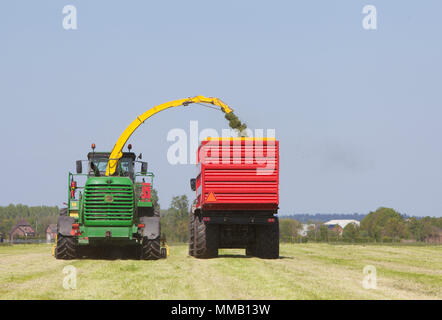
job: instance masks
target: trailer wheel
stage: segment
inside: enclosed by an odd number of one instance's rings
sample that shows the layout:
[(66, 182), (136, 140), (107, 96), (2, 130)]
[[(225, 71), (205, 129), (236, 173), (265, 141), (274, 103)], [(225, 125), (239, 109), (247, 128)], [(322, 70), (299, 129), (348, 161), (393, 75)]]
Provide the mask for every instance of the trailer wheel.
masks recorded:
[(60, 234), (57, 234), (57, 242), (55, 250), (55, 258), (57, 259), (61, 259), (66, 260), (75, 259), (77, 256), (77, 247), (78, 249), (77, 243), (75, 238), (71, 236), (64, 236)]
[(279, 258), (279, 222), (277, 218), (276, 221), (269, 225), (261, 226), (257, 226), (256, 233), (256, 254), (259, 258), (270, 259), (275, 259)]
[(161, 258), (161, 254), (160, 237), (158, 237), (155, 239), (148, 239), (147, 237), (143, 237), (141, 247), (141, 259), (144, 260), (157, 260)]
[(248, 245), (246, 248), (246, 256), (256, 256), (256, 250), (255, 245)]
[(248, 239), (245, 252), (246, 254), (246, 256), (256, 256), (256, 235), (257, 231), (256, 226), (250, 226), (248, 229)]
[(195, 244), (195, 232), (194, 228), (195, 222), (195, 218), (194, 214), (190, 214), (189, 229), (189, 254), (190, 256), (194, 256)]
[(197, 216), (194, 220), (195, 232), (195, 240), (194, 256), (197, 258), (213, 258), (218, 256), (218, 235), (219, 229), (217, 225), (206, 224)]

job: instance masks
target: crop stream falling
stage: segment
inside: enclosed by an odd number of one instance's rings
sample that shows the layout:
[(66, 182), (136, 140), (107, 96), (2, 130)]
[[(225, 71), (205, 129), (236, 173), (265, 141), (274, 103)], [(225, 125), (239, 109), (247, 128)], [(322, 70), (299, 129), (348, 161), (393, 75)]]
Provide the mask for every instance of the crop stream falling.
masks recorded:
[(225, 113), (225, 120), (226, 118), (229, 122), (229, 125), (231, 129), (237, 130), (238, 134), (242, 137), (246, 137), (247, 135), (246, 131), (245, 130), (247, 129), (247, 125), (240, 120), (233, 112), (229, 112), (231, 113)]

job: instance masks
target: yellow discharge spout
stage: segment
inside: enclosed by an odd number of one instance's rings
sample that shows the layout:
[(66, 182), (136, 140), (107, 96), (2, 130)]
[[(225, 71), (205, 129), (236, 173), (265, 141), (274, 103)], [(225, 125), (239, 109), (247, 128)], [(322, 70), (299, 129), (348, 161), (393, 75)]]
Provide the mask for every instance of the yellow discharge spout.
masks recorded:
[(228, 113), (233, 111), (229, 106), (219, 99), (214, 97), (195, 96), (195, 97), (171, 101), (156, 106), (150, 109), (136, 118), (125, 130), (120, 136), (113, 148), (111, 153), (109, 159), (106, 170), (106, 176), (110, 176), (114, 174), (116, 170), (119, 159), (123, 156), (122, 150), (124, 146), (134, 131), (146, 120), (155, 114), (171, 107), (186, 106), (193, 103), (208, 103), (214, 105), (219, 106), (223, 112)]

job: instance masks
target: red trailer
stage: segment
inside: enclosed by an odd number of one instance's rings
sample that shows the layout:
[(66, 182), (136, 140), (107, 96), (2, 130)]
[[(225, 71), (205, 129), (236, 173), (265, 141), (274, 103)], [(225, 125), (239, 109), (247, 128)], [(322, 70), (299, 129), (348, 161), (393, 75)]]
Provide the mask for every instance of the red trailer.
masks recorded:
[(209, 138), (198, 147), (196, 179), (191, 179), (191, 188), (197, 193), (190, 217), (190, 239), (189, 254), (196, 257), (205, 258), (217, 256), (218, 248), (246, 248), (246, 254), (266, 258), (277, 258), (279, 254), (279, 224), (276, 216), (279, 202), (279, 143), (276, 139), (266, 138)]

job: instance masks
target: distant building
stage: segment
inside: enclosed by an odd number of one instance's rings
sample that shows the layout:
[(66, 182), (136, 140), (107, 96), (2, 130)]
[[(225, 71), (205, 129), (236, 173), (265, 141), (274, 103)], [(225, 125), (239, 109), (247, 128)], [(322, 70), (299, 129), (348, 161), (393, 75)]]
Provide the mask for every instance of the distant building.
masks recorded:
[(55, 239), (57, 234), (57, 225), (55, 224), (49, 224), (46, 228), (46, 239), (48, 243), (49, 243), (56, 240)]
[(343, 220), (331, 220), (323, 224), (326, 225), (329, 229), (333, 229), (336, 230), (341, 236), (343, 231), (343, 230), (348, 224), (352, 223), (358, 226), (360, 225), (360, 222), (356, 220), (350, 219), (347, 219)]
[(15, 237), (31, 238), (36, 236), (36, 233), (32, 227), (28, 222), (23, 219), (21, 219), (17, 224), (13, 226), (9, 233), (9, 237), (11, 242), (13, 241)]

